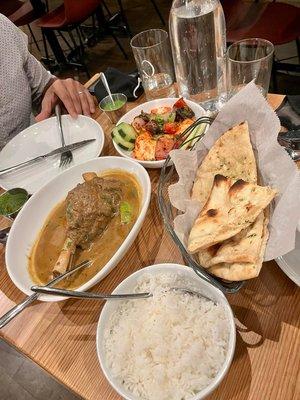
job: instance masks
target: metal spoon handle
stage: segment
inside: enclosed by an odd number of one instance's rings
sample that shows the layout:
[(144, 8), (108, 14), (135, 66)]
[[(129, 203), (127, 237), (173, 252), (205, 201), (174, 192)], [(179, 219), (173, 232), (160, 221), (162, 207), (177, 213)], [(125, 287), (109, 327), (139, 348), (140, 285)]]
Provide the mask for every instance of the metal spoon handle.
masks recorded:
[(30, 289), (36, 293), (40, 293), (56, 295), (67, 297), (77, 298), (84, 299), (96, 299), (100, 300), (119, 299), (130, 299), (147, 298), (153, 295), (150, 293), (144, 293), (122, 294), (106, 294), (86, 292), (82, 292), (62, 289), (48, 287), (34, 286)]
[(23, 301), (15, 306), (0, 318), (0, 329), (4, 327), (7, 324), (16, 316), (21, 312), (29, 305), (35, 301), (39, 296), (39, 294), (38, 293), (34, 293), (34, 294), (28, 297)]
[[(1, 317), (0, 318), (0, 329), (2, 328), (21, 312), (29, 305), (33, 302), (39, 297), (39, 293), (34, 293), (30, 296), (26, 297), (23, 301), (12, 308), (5, 314)], [(71, 270), (51, 280), (47, 285), (53, 285), (64, 279), (80, 269), (87, 267), (91, 264), (91, 260), (86, 260), (81, 263), (75, 267)]]
[(101, 80), (107, 92), (112, 103), (114, 104), (114, 100), (113, 99), (112, 94), (109, 87), (105, 74), (102, 72), (101, 71), (100, 76)]

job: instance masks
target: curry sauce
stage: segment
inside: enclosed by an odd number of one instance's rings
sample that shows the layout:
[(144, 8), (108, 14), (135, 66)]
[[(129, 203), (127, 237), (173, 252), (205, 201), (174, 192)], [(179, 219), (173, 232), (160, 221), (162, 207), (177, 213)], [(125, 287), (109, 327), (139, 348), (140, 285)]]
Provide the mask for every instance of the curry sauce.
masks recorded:
[[(74, 259), (74, 266), (87, 259), (92, 260), (92, 265), (85, 269), (76, 273), (69, 278), (62, 282), (57, 286), (71, 289), (76, 288), (87, 282), (101, 270), (116, 252), (126, 238), (135, 223), (140, 211), (140, 187), (136, 179), (132, 174), (118, 170), (110, 170), (98, 176), (109, 179), (114, 179), (122, 182), (122, 201), (126, 201), (130, 204), (132, 212), (130, 221), (124, 224), (119, 213), (113, 216), (104, 232), (99, 236), (94, 239), (90, 246), (86, 249), (77, 248)], [(32, 249), (29, 259), (29, 272), (32, 280), (37, 284), (42, 285), (47, 284), (52, 277), (53, 267), (62, 249), (66, 236), (67, 229), (66, 212), (66, 201), (63, 201), (54, 208), (49, 215)]]

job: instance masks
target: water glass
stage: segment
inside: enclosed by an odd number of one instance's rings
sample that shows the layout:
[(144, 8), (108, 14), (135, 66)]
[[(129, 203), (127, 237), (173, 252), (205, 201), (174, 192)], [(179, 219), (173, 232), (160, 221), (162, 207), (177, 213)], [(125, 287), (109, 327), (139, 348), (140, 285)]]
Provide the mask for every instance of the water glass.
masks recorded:
[(274, 48), (273, 44), (267, 40), (255, 38), (246, 39), (236, 42), (229, 46), (227, 53), (227, 87), (228, 97), (230, 98), (248, 83), (254, 80), (263, 95), (266, 97), (268, 92), (272, 67)]
[(142, 32), (133, 37), (131, 41), (131, 46), (140, 75), (147, 99), (148, 100), (159, 98), (176, 96), (176, 90), (174, 86), (174, 71), (168, 34), (166, 31), (159, 29), (151, 29)]

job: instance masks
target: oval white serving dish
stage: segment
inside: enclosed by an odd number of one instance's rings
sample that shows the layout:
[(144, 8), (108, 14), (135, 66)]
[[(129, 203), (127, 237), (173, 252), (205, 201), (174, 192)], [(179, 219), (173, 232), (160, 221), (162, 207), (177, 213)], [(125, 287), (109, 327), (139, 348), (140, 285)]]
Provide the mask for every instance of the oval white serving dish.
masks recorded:
[[(78, 288), (78, 290), (84, 291), (90, 288), (106, 276), (112, 270), (125, 254), (135, 239), (142, 225), (149, 205), (151, 193), (151, 183), (147, 171), (140, 165), (131, 160), (119, 157), (103, 157), (94, 159), (73, 167), (67, 170), (56, 177), (45, 185), (31, 197), (22, 209), (14, 222), (8, 238), (6, 249), (6, 265), (9, 276), (17, 287), (23, 292), (28, 295), (32, 294), (30, 288), (34, 283), (31, 279), (28, 270), (28, 259), (33, 245), (46, 219), (53, 208), (66, 197), (67, 193), (83, 180), (81, 175), (85, 172), (93, 171), (97, 173), (111, 169), (120, 169), (134, 174), (141, 187), (141, 206), (139, 215), (135, 223), (130, 232), (120, 247), (108, 262), (96, 275), (83, 285)], [(63, 300), (64, 298), (57, 296), (41, 295), (38, 300), (47, 301), (54, 301)]]

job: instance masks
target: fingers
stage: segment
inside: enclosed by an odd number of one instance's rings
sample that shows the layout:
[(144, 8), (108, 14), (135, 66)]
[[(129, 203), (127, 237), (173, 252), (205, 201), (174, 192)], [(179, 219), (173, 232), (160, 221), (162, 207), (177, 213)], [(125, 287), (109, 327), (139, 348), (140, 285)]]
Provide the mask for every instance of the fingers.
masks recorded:
[[(75, 109), (76, 115), (81, 114), (88, 116), (95, 112), (95, 105), (92, 97), (88, 91), (81, 83), (70, 78), (63, 80), (59, 81), (61, 82), (56, 82), (56, 85), (65, 96), (68, 95), (68, 104), (65, 104), (66, 97), (62, 98), (58, 92), (56, 93), (60, 98), (64, 104), (68, 112), (73, 116), (72, 113)], [(67, 108), (71, 106), (71, 109)]]
[(44, 98), (42, 102), (42, 109), (40, 113), (36, 118), (37, 121), (40, 121), (44, 119), (49, 117), (53, 111), (53, 107), (55, 102), (54, 100), (60, 99), (67, 111), (73, 118), (77, 118), (78, 114), (82, 114), (89, 116), (95, 112), (95, 105), (93, 98), (85, 87), (81, 83), (70, 78), (64, 80), (58, 79), (52, 84), (46, 92)]
[(89, 97), (91, 97), (88, 91), (78, 82), (76, 82), (76, 88), (78, 95), (80, 103), (82, 109), (82, 113), (87, 116), (91, 116), (91, 114), (96, 110), (92, 110), (89, 101)]
[(80, 99), (79, 94), (79, 90), (77, 87), (77, 81), (74, 80), (70, 78), (67, 79), (63, 81), (66, 88), (72, 101), (75, 108), (77, 114), (82, 114), (82, 108)]
[(54, 96), (53, 92), (48, 92), (49, 91), (46, 92), (41, 105), (41, 111), (35, 118), (37, 122), (39, 122), (50, 117), (52, 113), (53, 104), (55, 99), (55, 94)]
[(81, 111), (80, 107), (79, 107), (74, 104), (78, 104), (78, 100), (74, 93), (75, 92), (72, 88), (73, 83), (69, 81), (73, 81), (71, 78), (64, 80), (57, 80), (52, 84), (54, 92), (61, 101), (69, 114), (74, 118), (78, 118), (77, 117), (79, 113), (80, 115)]

